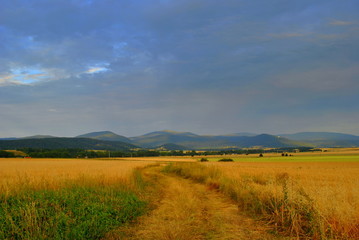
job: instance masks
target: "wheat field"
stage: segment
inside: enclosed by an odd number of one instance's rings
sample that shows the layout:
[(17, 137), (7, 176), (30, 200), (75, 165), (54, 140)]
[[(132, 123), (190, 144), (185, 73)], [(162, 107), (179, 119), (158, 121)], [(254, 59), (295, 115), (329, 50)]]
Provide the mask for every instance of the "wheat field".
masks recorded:
[(151, 163), (149, 162), (112, 161), (81, 159), (0, 159), (0, 239), (102, 239), (106, 233), (136, 218), (145, 212), (147, 203), (141, 196), (141, 189), (143, 189), (143, 181), (138, 169)]
[[(227, 177), (233, 180), (240, 186), (245, 186), (248, 191), (244, 190), (239, 191), (242, 193), (250, 191), (256, 194), (259, 200), (266, 204), (276, 199), (278, 203), (284, 198), (296, 208), (306, 206), (312, 208), (307, 214), (314, 214), (309, 217), (312, 222), (322, 234), (333, 232), (336, 236), (351, 237), (359, 237), (359, 162), (298, 163), (285, 162), (279, 163), (250, 163), (215, 163), (216, 167)], [(304, 228), (299, 224), (303, 224), (304, 219), (299, 217), (292, 224), (292, 230), (300, 232), (299, 228)], [(272, 221), (284, 221), (284, 219), (275, 219), (281, 216), (274, 216)], [(290, 211), (294, 209), (281, 209), (279, 205), (277, 211)], [(294, 211), (291, 214), (299, 214)], [(278, 215), (282, 213), (277, 212)], [(208, 163), (213, 166), (214, 164)]]
[(85, 182), (107, 185), (122, 182), (124, 183), (129, 180), (133, 170), (138, 167), (144, 167), (152, 162), (126, 161), (115, 161), (76, 159), (0, 159), (0, 193), (13, 192), (24, 188), (39, 189), (56, 189), (70, 182), (73, 183), (75, 182), (85, 184)]
[(268, 159), (258, 158), (258, 162), (253, 161), (239, 162), (216, 162), (172, 164), (167, 167), (167, 171), (178, 175), (207, 185), (212, 189), (217, 189), (234, 200), (241, 210), (262, 218), (270, 224), (275, 232), (300, 239), (359, 239), (359, 162), (352, 159), (348, 161), (333, 161), (325, 162), (326, 156), (322, 156), (316, 162), (304, 161), (289, 162), (289, 157), (287, 162), (267, 162)]

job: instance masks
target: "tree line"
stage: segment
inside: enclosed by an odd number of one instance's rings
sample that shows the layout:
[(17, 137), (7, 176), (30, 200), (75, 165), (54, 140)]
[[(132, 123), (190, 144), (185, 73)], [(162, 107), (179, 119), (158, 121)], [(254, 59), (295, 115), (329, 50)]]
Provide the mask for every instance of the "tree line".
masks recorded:
[[(17, 149), (26, 154), (26, 156), (34, 158), (104, 158), (135, 157), (145, 157), (168, 156), (196, 156), (219, 155), (246, 154), (261, 154), (273, 152), (282, 153), (298, 151), (303, 152), (316, 150), (309, 148), (284, 148), (264, 150), (265, 149), (237, 149), (209, 151), (197, 151), (193, 150), (189, 151), (177, 150), (164, 151), (143, 149), (137, 150), (112, 151), (104, 150), (95, 150), (73, 149), (69, 148), (59, 149), (50, 149), (28, 148)], [(0, 158), (5, 158), (16, 157), (15, 153), (0, 150)]]

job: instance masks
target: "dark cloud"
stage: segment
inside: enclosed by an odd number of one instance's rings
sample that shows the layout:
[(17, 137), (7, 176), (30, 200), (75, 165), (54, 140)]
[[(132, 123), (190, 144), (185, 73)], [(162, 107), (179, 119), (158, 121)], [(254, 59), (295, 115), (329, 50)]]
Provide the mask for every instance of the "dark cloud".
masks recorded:
[(351, 0), (343, 2), (325, 0), (288, 2), (283, 0), (269, 1), (240, 1), (188, 0), (182, 1), (160, 0), (153, 1), (77, 0), (66, 1), (24, 0), (0, 0), (0, 102), (2, 125), (0, 132), (1, 136), (27, 135), (39, 133), (70, 136), (89, 131), (110, 130), (129, 136), (160, 129), (169, 129), (208, 133), (227, 133), (241, 131), (266, 132), (272, 133), (317, 130), (345, 131), (359, 134), (356, 122), (347, 119), (355, 116), (359, 109), (353, 102), (358, 102), (359, 36), (358, 2)]

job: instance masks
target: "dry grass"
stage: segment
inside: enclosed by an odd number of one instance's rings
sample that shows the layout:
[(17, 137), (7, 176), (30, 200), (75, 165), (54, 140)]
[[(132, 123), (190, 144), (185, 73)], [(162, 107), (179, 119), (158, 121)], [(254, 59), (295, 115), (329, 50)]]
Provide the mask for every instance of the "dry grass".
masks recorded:
[(299, 163), (279, 162), (275, 163), (265, 162), (252, 163), (248, 162), (221, 163), (210, 162), (199, 164), (174, 164), (168, 167), (169, 171), (185, 177), (188, 177), (218, 189), (236, 201), (241, 209), (260, 215), (270, 222), (276, 231), (285, 233), (296, 238), (321, 239), (359, 239), (359, 162), (333, 162)]
[(125, 230), (125, 236), (121, 236), (121, 233), (115, 231), (109, 234), (106, 239), (157, 240), (172, 240), (205, 239), (220, 240), (225, 239), (230, 240), (247, 239), (256, 240), (274, 239), (272, 235), (268, 234), (265, 226), (257, 223), (247, 216), (240, 213), (236, 204), (227, 197), (222, 194), (212, 190), (202, 184), (195, 183), (190, 180), (162, 174), (155, 168), (151, 168), (144, 171), (144, 175), (157, 179), (160, 194), (160, 198), (154, 210), (149, 215), (142, 217), (137, 225)]
[[(155, 157), (128, 157), (114, 158), (110, 158), (115, 160), (134, 161), (141, 161), (160, 162), (179, 162), (177, 161), (184, 162), (193, 162), (197, 161), (197, 159), (190, 156), (159, 156)], [(106, 158), (102, 158), (105, 160), (106, 160)]]
[(107, 185), (130, 182), (130, 178), (134, 169), (138, 167), (144, 167), (152, 162), (109, 161), (101, 160), (73, 159), (0, 159), (0, 193), (10, 193), (22, 190), (23, 189), (54, 189), (61, 188), (64, 184), (76, 182), (82, 184), (97, 184)]
[(145, 212), (147, 208), (147, 203), (144, 197), (146, 185), (138, 168), (147, 166), (151, 162), (107, 161), (80, 159), (0, 159), (0, 239), (101, 239), (110, 231), (132, 221)]
[[(306, 214), (313, 214), (309, 217), (313, 224), (317, 224), (316, 229), (320, 231), (319, 235), (331, 235), (344, 238), (359, 237), (359, 162), (331, 162), (329, 163), (243, 163), (215, 164), (227, 177), (236, 181), (238, 185), (245, 185), (257, 194), (259, 199), (265, 202), (276, 199), (278, 203), (285, 198), (287, 202), (293, 203), (296, 207), (304, 205), (313, 209)], [(305, 219), (300, 219), (298, 214), (298, 218), (292, 223), (292, 231), (300, 233), (303, 229), (303, 225), (308, 223), (300, 223)], [(272, 220), (276, 222), (280, 222), (284, 221), (278, 212), (278, 216), (272, 216)]]

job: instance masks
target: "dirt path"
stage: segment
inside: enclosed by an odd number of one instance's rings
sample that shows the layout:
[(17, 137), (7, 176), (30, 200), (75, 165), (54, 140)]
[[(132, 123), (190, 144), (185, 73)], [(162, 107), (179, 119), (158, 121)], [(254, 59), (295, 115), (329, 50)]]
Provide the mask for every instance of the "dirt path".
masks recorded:
[(176, 176), (170, 176), (160, 173), (158, 169), (150, 168), (143, 173), (147, 176), (158, 179), (162, 186), (162, 197), (154, 210), (150, 212), (148, 216), (142, 217), (136, 225), (125, 230), (126, 237), (109, 237), (109, 239), (158, 240), (181, 240), (214, 239), (223, 240), (230, 239), (236, 240), (243, 239), (279, 239), (267, 233), (265, 227), (259, 225), (252, 219), (239, 212), (237, 205), (218, 192), (209, 189), (205, 186)]

